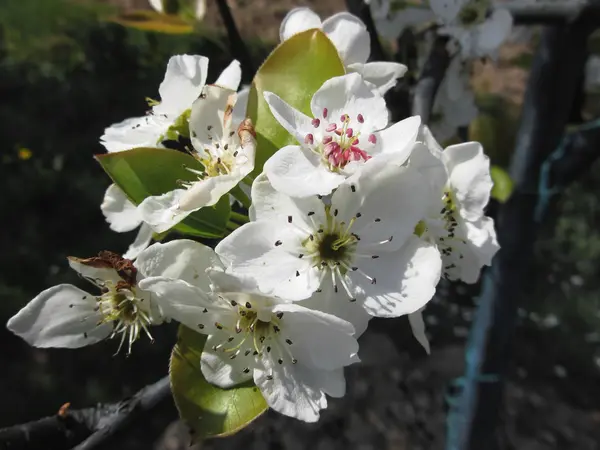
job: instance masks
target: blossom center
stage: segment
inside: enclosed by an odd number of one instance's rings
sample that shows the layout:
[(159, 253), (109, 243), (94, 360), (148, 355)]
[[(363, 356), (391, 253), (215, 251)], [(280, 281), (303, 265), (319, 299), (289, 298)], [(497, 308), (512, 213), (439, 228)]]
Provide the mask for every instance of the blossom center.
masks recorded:
[(472, 0), (464, 6), (460, 11), (458, 15), (458, 20), (461, 25), (465, 27), (469, 27), (481, 24), (486, 21), (487, 12), (490, 5), (488, 0)]
[(153, 342), (153, 339), (148, 329), (152, 322), (151, 316), (146, 305), (143, 304), (144, 300), (142, 297), (138, 297), (135, 287), (132, 286), (125, 282), (118, 282), (116, 285), (111, 282), (105, 282), (102, 286), (103, 293), (96, 298), (97, 304), (97, 308), (102, 315), (100, 324), (107, 323), (114, 323), (114, 328), (111, 337), (112, 338), (121, 333), (121, 341), (117, 353), (119, 352), (126, 339), (128, 342), (128, 353), (131, 353), (131, 346), (139, 337), (143, 330)]
[[(334, 122), (324, 123), (328, 116), (326, 107), (323, 111), (323, 120), (316, 118), (311, 121), (316, 130), (320, 132), (322, 137), (320, 142), (315, 142), (315, 137), (311, 132), (305, 136), (305, 144), (321, 156), (323, 163), (332, 171), (337, 171), (344, 168), (347, 164), (353, 161), (367, 161), (371, 157), (365, 149), (371, 145), (376, 143), (376, 137), (373, 133), (361, 138), (361, 129), (364, 122), (364, 115), (358, 114), (355, 118), (351, 118), (349, 114), (342, 114), (339, 122)], [(361, 139), (366, 142), (361, 143)]]

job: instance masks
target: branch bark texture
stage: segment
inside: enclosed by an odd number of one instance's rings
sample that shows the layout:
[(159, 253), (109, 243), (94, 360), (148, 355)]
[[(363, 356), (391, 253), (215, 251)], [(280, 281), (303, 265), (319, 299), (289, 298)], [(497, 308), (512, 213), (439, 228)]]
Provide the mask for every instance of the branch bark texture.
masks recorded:
[(0, 430), (0, 450), (67, 450), (71, 449), (82, 450), (113, 448), (117, 437), (137, 421), (145, 417), (164, 402), (170, 401), (171, 397), (169, 378), (166, 377), (153, 384), (144, 388), (130, 398), (114, 404), (100, 405), (96, 407), (77, 410), (68, 409), (62, 413), (35, 421), (6, 428)]
[(576, 94), (578, 81), (584, 68), (587, 54), (587, 39), (598, 23), (593, 16), (582, 15), (571, 24), (544, 29), (534, 61), (527, 88), (510, 174), (515, 184), (515, 189), (509, 201), (500, 207), (496, 225), (501, 249), (494, 259), (492, 266), (484, 275), (479, 306), (472, 329), (466, 353), (466, 372), (460, 383), (462, 391), (452, 404), (448, 419), (447, 450), (475, 450), (497, 448), (495, 429), (502, 405), (503, 379), (510, 362), (511, 348), (518, 307), (528, 287), (527, 283), (533, 247), (540, 225), (535, 216), (537, 205), (541, 198), (537, 195), (541, 169), (554, 150), (559, 146)]

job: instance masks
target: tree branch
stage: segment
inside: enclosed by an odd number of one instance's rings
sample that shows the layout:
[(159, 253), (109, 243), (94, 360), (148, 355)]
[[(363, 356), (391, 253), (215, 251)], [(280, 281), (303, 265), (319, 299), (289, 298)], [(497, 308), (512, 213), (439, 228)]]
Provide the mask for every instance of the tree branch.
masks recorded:
[(227, 30), (228, 37), (232, 54), (240, 63), (244, 74), (249, 74), (253, 77), (256, 71), (250, 54), (247, 47), (238, 30), (228, 4), (226, 0), (216, 0), (220, 15)]
[(428, 125), (431, 113), (437, 91), (443, 79), (450, 62), (450, 56), (446, 48), (447, 38), (441, 36), (436, 38), (418, 81), (415, 87), (412, 108), (412, 114), (421, 116), (422, 123)]
[(583, 0), (572, 2), (551, 0), (539, 1), (528, 4), (517, 0), (515, 1), (499, 3), (494, 7), (497, 9), (507, 9), (513, 16), (516, 24), (520, 25), (533, 24), (558, 24), (570, 22), (578, 18), (583, 14), (595, 16), (597, 21), (600, 16), (600, 5), (596, 3)]
[(94, 408), (87, 408), (79, 410), (72, 410), (68, 409), (53, 416), (27, 423), (0, 429), (0, 450), (66, 450), (74, 448), (78, 450), (88, 450), (114, 447), (112, 438), (140, 418), (144, 417), (161, 403), (171, 398), (169, 378), (165, 377), (157, 382), (144, 388), (130, 398), (114, 404), (100, 405)]
[(346, 0), (347, 10), (362, 20), (366, 27), (370, 37), (370, 59), (377, 61), (388, 61), (382, 46), (379, 40), (379, 37), (371, 14), (369, 5), (365, 4), (363, 0)]
[(595, 17), (583, 15), (571, 24), (544, 30), (533, 64), (524, 101), (521, 122), (510, 172), (515, 185), (515, 190), (509, 200), (499, 208), (497, 224), (498, 240), (501, 246), (490, 269), (484, 273), (479, 306), (472, 328), (466, 352), (466, 371), (459, 383), (463, 390), (452, 403), (448, 418), (447, 450), (497, 449), (494, 433), (502, 403), (503, 380), (510, 362), (511, 345), (516, 323), (517, 309), (527, 287), (527, 273), (533, 253), (533, 247), (540, 225), (535, 216), (539, 198), (536, 194), (542, 169), (549, 156), (558, 147), (576, 95), (578, 81), (586, 63), (587, 39), (596, 26)]

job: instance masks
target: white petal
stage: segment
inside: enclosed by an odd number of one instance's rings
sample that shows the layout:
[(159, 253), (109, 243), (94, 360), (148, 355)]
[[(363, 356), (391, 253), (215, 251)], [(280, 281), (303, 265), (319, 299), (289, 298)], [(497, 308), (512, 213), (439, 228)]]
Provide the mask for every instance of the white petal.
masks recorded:
[(152, 240), (153, 236), (153, 229), (148, 225), (143, 222), (134, 241), (129, 247), (127, 251), (123, 254), (123, 258), (129, 259), (133, 260), (137, 258), (139, 254), (149, 246)]
[(91, 265), (82, 263), (84, 259), (73, 257), (67, 257), (70, 268), (77, 272), (84, 278), (92, 281), (103, 282), (109, 281), (115, 284), (122, 280), (121, 278), (113, 267), (95, 267)]
[[(442, 160), (442, 152), (434, 147), (429, 147), (424, 144), (417, 143), (414, 147), (410, 157), (410, 161), (409, 166), (417, 170), (429, 184), (432, 194), (432, 198), (430, 202), (431, 206), (431, 213), (433, 217), (439, 216), (439, 212), (442, 208), (442, 192), (447, 183), (448, 178), (445, 166)], [(437, 194), (439, 201), (434, 201)]]
[(233, 126), (237, 126), (246, 118), (247, 114), (247, 108), (250, 90), (250, 86), (244, 86), (237, 94), (237, 99), (233, 109), (232, 118), (232, 122)]
[(461, 144), (450, 146), (444, 150), (443, 155), (449, 174), (449, 183), (459, 204), (460, 214), (468, 220), (478, 220), (483, 214), (483, 210), (488, 202), (493, 184), (490, 173), (490, 165), (489, 158), (484, 154), (482, 145), (474, 141)]
[(268, 159), (264, 166), (264, 170), (275, 189), (293, 197), (305, 197), (317, 195), (328, 195), (346, 179), (343, 175), (331, 171), (322, 163), (321, 156), (306, 148), (298, 146), (285, 146)]
[[(176, 212), (180, 211), (190, 213), (206, 206), (214, 206), (220, 199), (224, 195), (233, 189), (253, 168), (253, 164), (249, 164), (243, 167), (237, 167), (235, 171), (230, 174), (204, 178), (193, 183), (191, 187), (182, 194), (177, 205)], [(248, 160), (253, 162), (254, 158), (252, 153), (252, 160)]]
[(265, 352), (263, 359), (265, 367), (257, 367), (254, 371), (253, 378), (270, 408), (282, 414), (307, 422), (315, 422), (319, 420), (319, 411), (327, 407), (327, 401), (318, 377), (322, 371), (317, 371), (306, 368), (298, 364), (286, 364), (280, 365), (268, 358)]
[(102, 314), (94, 309), (97, 305), (94, 296), (71, 285), (62, 284), (43, 291), (7, 322), (7, 328), (22, 338), (31, 345), (38, 347), (56, 347), (77, 348), (95, 343), (108, 337), (112, 331), (112, 324), (96, 325), (102, 318)]
[(236, 95), (235, 90), (213, 85), (208, 85), (202, 91), (202, 96), (193, 102), (191, 109), (190, 120), (190, 133), (192, 137), (192, 142), (197, 152), (202, 154), (206, 147), (212, 148), (215, 142), (219, 142), (229, 130), (229, 125), (231, 118), (230, 114), (226, 115), (226, 110), (230, 113), (236, 102)]
[(275, 118), (300, 144), (304, 142), (306, 135), (314, 132), (315, 128), (311, 124), (312, 119), (291, 106), (275, 94), (268, 92), (264, 92), (264, 96), (265, 100), (269, 106), (271, 112)]
[[(364, 167), (362, 171), (348, 179), (332, 196), (332, 210), (338, 210), (338, 220), (348, 223), (358, 215), (353, 222), (352, 229), (360, 238), (356, 251), (369, 254), (398, 250), (413, 233), (415, 226), (424, 216), (431, 195), (422, 176), (416, 171), (383, 161), (377, 162), (374, 157)], [(387, 241), (391, 238), (392, 240), (382, 245), (376, 244)]]
[(148, 0), (150, 4), (151, 7), (158, 12), (162, 13), (164, 11), (163, 7), (162, 0)]
[(155, 243), (139, 255), (135, 265), (141, 274), (145, 277), (163, 277), (183, 280), (209, 293), (211, 281), (205, 271), (210, 268), (223, 268), (221, 261), (211, 248), (197, 242), (186, 239), (179, 239), (166, 243)]
[(301, 241), (309, 236), (301, 236), (293, 226), (281, 226), (270, 221), (259, 221), (246, 224), (236, 230), (220, 242), (215, 249), (225, 265), (235, 273), (244, 276), (251, 276), (255, 278), (260, 288), (265, 294), (289, 300), (299, 300), (307, 298), (318, 288), (319, 280), (317, 270), (312, 267), (310, 261), (306, 258), (300, 258), (299, 255), (305, 251)]
[(215, 85), (227, 88), (232, 90), (236, 92), (238, 88), (241, 81), (241, 67), (239, 61), (233, 60), (222, 72), (214, 83)]
[(365, 25), (358, 17), (346, 12), (340, 12), (326, 19), (321, 26), (323, 30), (334, 44), (339, 53), (344, 65), (356, 63), (366, 63), (370, 53), (370, 37)]
[(315, 310), (321, 311), (338, 317), (352, 324), (355, 330), (355, 338), (360, 337), (367, 328), (368, 323), (372, 316), (367, 313), (363, 307), (364, 296), (359, 300), (351, 302), (347, 294), (344, 289), (338, 289), (337, 294), (334, 290), (332, 283), (326, 282), (321, 285), (321, 292), (315, 292), (309, 299), (298, 302), (299, 305)]
[(282, 304), (274, 307), (273, 313), (283, 312), (285, 316), (280, 320), (281, 326), (281, 339), (288, 338), (294, 343), (290, 345), (290, 350), (299, 363), (308, 367), (326, 370), (334, 370), (352, 364), (358, 351), (358, 344), (353, 335), (355, 331), (351, 324), (333, 315), (310, 309), (294, 304)]
[(171, 57), (167, 66), (165, 77), (159, 88), (161, 103), (153, 108), (155, 114), (161, 114), (170, 113), (179, 115), (186, 111), (199, 96), (206, 82), (209, 59), (203, 56), (183, 54)]
[(231, 293), (240, 294), (238, 293), (262, 295), (254, 278), (246, 276), (242, 276), (236, 273), (226, 273), (223, 269), (211, 268), (207, 270), (207, 274), (210, 279), (213, 292)]
[(163, 316), (177, 321), (191, 329), (206, 334), (215, 334), (218, 330), (217, 323), (225, 325), (233, 329), (237, 315), (232, 306), (225, 302), (220, 302), (217, 297), (185, 281), (162, 277), (150, 277), (139, 281), (139, 287), (152, 293), (150, 298), (153, 303), (158, 306)]
[[(354, 127), (358, 131), (362, 131), (366, 134), (386, 128), (389, 115), (385, 101), (382, 95), (372, 91), (359, 74), (355, 73), (345, 75), (332, 78), (326, 81), (314, 95), (311, 101), (311, 110), (314, 117), (322, 118), (325, 107), (328, 113), (326, 120), (332, 123), (339, 123), (342, 114), (348, 114), (353, 121)], [(359, 113), (363, 116), (364, 123), (360, 124), (355, 119)]]
[(318, 15), (308, 8), (301, 7), (292, 9), (284, 18), (280, 26), (280, 40), (283, 41), (288, 39), (296, 34), (313, 28), (321, 28), (321, 21)]
[(407, 7), (389, 14), (389, 1), (382, 2), (387, 4), (387, 8), (384, 7), (379, 10), (374, 12), (374, 6), (376, 2), (372, 1), (370, 5), (378, 34), (384, 39), (393, 40), (397, 39), (402, 33), (407, 26), (419, 25), (433, 20), (436, 17), (428, 6), (418, 7)]
[(427, 355), (431, 353), (429, 341), (425, 333), (425, 325), (421, 309), (415, 312), (408, 315), (409, 324), (410, 324), (412, 332), (417, 341), (421, 344), (427, 353)]
[(176, 225), (188, 216), (192, 211), (184, 211), (177, 208), (181, 198), (187, 191), (183, 189), (177, 189), (158, 196), (151, 196), (146, 198), (137, 206), (143, 221), (150, 225), (155, 232), (160, 233), (164, 232)]
[(283, 224), (289, 221), (291, 216), (293, 223), (307, 229), (312, 229), (312, 224), (307, 213), (312, 212), (316, 222), (325, 220), (324, 203), (315, 196), (302, 198), (296, 197), (291, 197), (275, 189), (264, 172), (253, 181), (251, 193), (252, 203), (249, 213), (249, 216), (252, 221), (261, 220), (268, 220)]
[[(247, 346), (240, 347), (241, 352), (233, 359), (230, 358), (235, 352), (224, 350), (224, 347), (214, 351), (214, 347), (227, 342), (227, 350), (237, 346), (245, 336), (241, 333), (231, 335), (223, 331), (219, 331), (215, 334), (211, 334), (206, 341), (201, 357), (201, 367), (202, 373), (208, 382), (222, 388), (230, 388), (236, 385), (252, 379), (252, 370), (256, 364), (255, 357), (251, 354), (244, 356), (244, 352), (248, 347), (252, 348), (252, 343), (248, 343)], [(232, 336), (234, 340), (226, 342)], [(249, 369), (246, 374), (243, 369)]]
[(130, 201), (122, 190), (115, 184), (111, 184), (107, 189), (101, 207), (101, 209), (111, 229), (117, 232), (125, 232), (130, 231), (138, 227), (141, 223), (141, 219), (136, 206)]
[(169, 115), (165, 116), (161, 115), (146, 115), (148, 116), (127, 119), (121, 122), (112, 125), (106, 129), (100, 139), (101, 143), (108, 152), (118, 152), (140, 147), (157, 147), (161, 137), (167, 130), (171, 124), (178, 116)]
[[(380, 317), (395, 317), (413, 313), (426, 305), (433, 296), (441, 275), (442, 261), (436, 246), (413, 236), (401, 250), (392, 253), (388, 253), (377, 259), (361, 261), (358, 265), (360, 269), (377, 280), (375, 284), (363, 283), (363, 287), (367, 296), (365, 303), (366, 310), (372, 315)], [(352, 272), (352, 277), (359, 277), (356, 273)]]
[(459, 279), (467, 283), (476, 283), (479, 278), (481, 270), (483, 266), (490, 266), (493, 257), (500, 248), (497, 242), (493, 219), (487, 217), (483, 217), (475, 222), (465, 222), (460, 224), (461, 228), (457, 230), (457, 236), (463, 238), (452, 241), (453, 250), (451, 254), (443, 257), (444, 261), (444, 268), (452, 265), (456, 267), (446, 270), (449, 279)]
[(447, 23), (452, 22), (456, 18), (460, 11), (462, 7), (466, 4), (472, 0), (429, 0), (429, 5), (432, 10), (442, 21)]
[(509, 36), (512, 29), (513, 19), (511, 13), (504, 9), (495, 9), (490, 18), (476, 29), (477, 36), (475, 42), (476, 56), (485, 56), (497, 50), (500, 46)]
[(384, 154), (394, 156), (394, 164), (403, 164), (409, 157), (420, 130), (421, 120), (420, 116), (413, 116), (394, 124), (386, 129), (376, 133), (377, 141), (375, 147), (371, 152), (373, 156)]
[(391, 62), (383, 62), (377, 61), (364, 64), (357, 63), (349, 65), (347, 68), (349, 72), (355, 72), (361, 74), (364, 80), (376, 86), (379, 93), (382, 95), (395, 86), (398, 79), (402, 77), (407, 71), (407, 67), (402, 64)]

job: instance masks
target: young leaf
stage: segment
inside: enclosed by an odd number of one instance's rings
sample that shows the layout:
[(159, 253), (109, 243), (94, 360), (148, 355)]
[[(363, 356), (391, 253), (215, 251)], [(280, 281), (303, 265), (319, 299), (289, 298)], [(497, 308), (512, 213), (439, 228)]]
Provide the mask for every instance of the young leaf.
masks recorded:
[[(113, 181), (122, 189), (132, 202), (139, 205), (147, 196), (163, 194), (179, 187), (178, 180), (191, 181), (196, 179), (195, 175), (188, 171), (185, 167), (202, 170), (201, 164), (192, 157), (184, 153), (168, 149), (154, 148), (137, 148), (132, 150), (96, 155), (96, 158)], [(173, 228), (181, 233), (209, 238), (217, 238), (222, 237), (230, 214), (230, 207), (228, 196), (224, 195), (214, 207), (205, 207), (191, 214), (183, 221)]]
[(210, 384), (203, 377), (200, 367), (201, 354), (207, 337), (181, 325), (179, 331), (178, 341), (172, 352), (170, 364), (170, 377), (173, 396), (181, 417), (195, 432), (195, 438), (227, 436), (235, 433), (248, 425), (267, 409), (267, 405), (258, 388), (250, 381), (229, 389), (223, 389)]
[(114, 22), (126, 27), (147, 31), (157, 32), (169, 34), (191, 34), (194, 30), (193, 23), (188, 22), (177, 16), (173, 15), (162, 14), (154, 11), (142, 10), (135, 10), (135, 11), (124, 13), (109, 18), (108, 21)]
[(491, 197), (497, 200), (502, 203), (506, 202), (510, 196), (513, 190), (513, 181), (505, 170), (498, 166), (492, 165), (490, 171), (493, 182), (493, 186), (491, 194)]
[(273, 92), (293, 107), (312, 117), (310, 106), (311, 98), (324, 82), (333, 77), (344, 75), (345, 70), (335, 47), (326, 35), (316, 28), (298, 34), (283, 42), (274, 50), (260, 68), (254, 78), (249, 96), (247, 114), (253, 121), (257, 135), (257, 149), (254, 175), (259, 174), (268, 158), (283, 146), (297, 143), (293, 137), (278, 123), (271, 113), (263, 95), (265, 91)]

